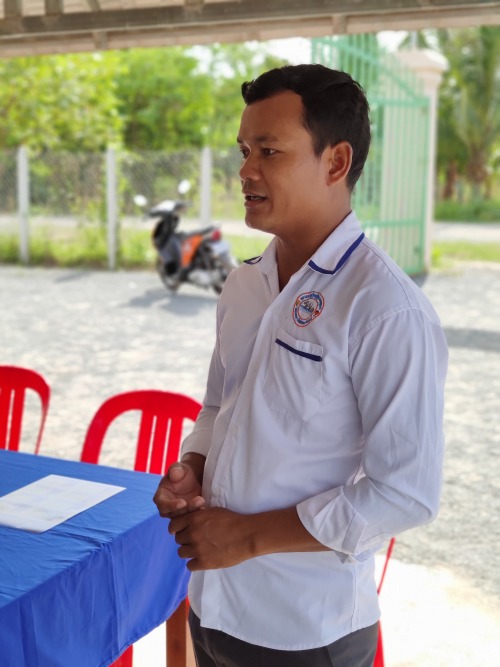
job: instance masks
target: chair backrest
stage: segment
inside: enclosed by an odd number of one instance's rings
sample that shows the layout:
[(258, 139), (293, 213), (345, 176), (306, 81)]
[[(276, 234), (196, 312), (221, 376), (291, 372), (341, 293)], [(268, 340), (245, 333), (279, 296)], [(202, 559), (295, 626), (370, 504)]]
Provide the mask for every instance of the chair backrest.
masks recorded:
[(163, 474), (171, 464), (178, 460), (184, 418), (195, 421), (201, 408), (201, 404), (188, 396), (161, 390), (138, 390), (118, 394), (106, 400), (97, 411), (88, 428), (81, 455), (81, 462), (97, 463), (100, 455), (102, 444), (109, 426), (118, 416), (130, 411), (140, 411), (141, 414), (134, 469), (139, 471)]
[(377, 593), (380, 594), (385, 577), (389, 560), (391, 556), (394, 546), (396, 538), (392, 537), (389, 542), (380, 579), (377, 589)]
[(37, 372), (31, 369), (21, 367), (0, 365), (0, 449), (18, 450), (21, 439), (23, 416), (26, 390), (31, 390), (39, 395), (41, 402), (41, 419), (34, 453), (38, 453), (48, 411), (50, 398), (50, 388), (45, 379)]
[[(379, 620), (379, 631), (376, 652), (374, 659), (373, 667), (385, 667), (385, 663), (381, 624)], [(395, 542), (395, 538), (393, 536), (390, 540), (387, 550), (381, 575), (377, 589), (377, 593), (380, 595), (386, 572), (389, 560), (391, 556)]]

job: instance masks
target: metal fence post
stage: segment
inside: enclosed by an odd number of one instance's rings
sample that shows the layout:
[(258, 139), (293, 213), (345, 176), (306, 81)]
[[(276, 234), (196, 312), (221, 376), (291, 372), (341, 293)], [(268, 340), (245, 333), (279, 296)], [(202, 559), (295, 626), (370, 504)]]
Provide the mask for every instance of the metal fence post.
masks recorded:
[(200, 189), (200, 219), (202, 227), (210, 225), (211, 219), (211, 204), (212, 158), (212, 153), (210, 147), (205, 147), (202, 149), (201, 160)]
[(18, 149), (17, 156), (17, 193), (19, 221), (20, 255), (20, 261), (25, 264), (29, 263), (29, 169), (28, 152), (26, 147), (22, 146)]
[(115, 149), (108, 147), (106, 153), (106, 186), (107, 208), (107, 233), (108, 255), (108, 267), (112, 270), (116, 268), (117, 245), (118, 209), (118, 194), (117, 183), (116, 160), (116, 153)]

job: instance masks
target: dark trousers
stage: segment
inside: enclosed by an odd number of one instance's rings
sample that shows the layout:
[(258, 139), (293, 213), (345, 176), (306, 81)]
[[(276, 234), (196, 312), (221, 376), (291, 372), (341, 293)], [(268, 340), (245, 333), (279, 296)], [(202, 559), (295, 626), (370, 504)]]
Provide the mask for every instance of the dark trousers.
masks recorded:
[(327, 646), (315, 649), (296, 651), (275, 650), (247, 643), (220, 631), (201, 627), (198, 617), (190, 609), (189, 622), (197, 667), (373, 667), (378, 637), (378, 623), (354, 632)]

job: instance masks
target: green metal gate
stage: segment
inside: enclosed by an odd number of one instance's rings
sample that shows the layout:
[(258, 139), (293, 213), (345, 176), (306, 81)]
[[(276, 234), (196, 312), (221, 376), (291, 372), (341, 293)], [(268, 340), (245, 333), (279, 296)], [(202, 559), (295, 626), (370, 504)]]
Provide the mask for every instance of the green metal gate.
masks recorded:
[(386, 52), (378, 43), (376, 35), (359, 35), (312, 39), (312, 61), (347, 72), (362, 85), (367, 94), (371, 110), (372, 143), (365, 169), (354, 191), (353, 206), (368, 236), (387, 251), (409, 275), (425, 272), (425, 251), (427, 187), (429, 170), (429, 122), (430, 100), (423, 92), (422, 82), (392, 54)]

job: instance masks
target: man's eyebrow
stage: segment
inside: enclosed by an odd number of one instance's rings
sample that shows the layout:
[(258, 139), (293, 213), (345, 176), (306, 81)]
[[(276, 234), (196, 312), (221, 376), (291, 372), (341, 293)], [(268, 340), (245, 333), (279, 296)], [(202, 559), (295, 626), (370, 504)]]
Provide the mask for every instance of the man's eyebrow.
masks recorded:
[[(279, 141), (279, 138), (275, 135), (261, 135), (253, 138), (254, 143), (262, 143), (274, 141)], [(245, 143), (243, 139), (242, 139), (238, 136), (236, 141), (239, 144)]]

